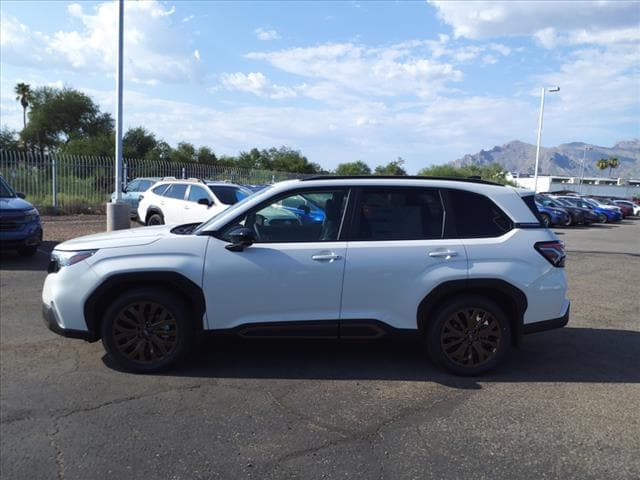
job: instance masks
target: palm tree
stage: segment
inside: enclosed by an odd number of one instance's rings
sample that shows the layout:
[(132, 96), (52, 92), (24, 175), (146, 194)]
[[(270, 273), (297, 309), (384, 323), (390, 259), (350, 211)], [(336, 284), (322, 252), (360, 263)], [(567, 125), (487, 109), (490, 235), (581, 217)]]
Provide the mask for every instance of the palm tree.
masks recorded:
[(26, 111), (29, 104), (31, 93), (30, 85), (21, 82), (15, 86), (14, 91), (17, 95), (16, 100), (19, 101), (23, 108), (23, 125), (26, 129)]
[(609, 160), (605, 158), (600, 158), (602, 159), (597, 160), (596, 165), (598, 169), (603, 170), (609, 167)]
[(617, 157), (612, 157), (608, 159), (609, 175), (610, 178), (611, 176), (611, 171), (612, 167), (614, 169), (618, 167), (619, 165), (619, 161)]

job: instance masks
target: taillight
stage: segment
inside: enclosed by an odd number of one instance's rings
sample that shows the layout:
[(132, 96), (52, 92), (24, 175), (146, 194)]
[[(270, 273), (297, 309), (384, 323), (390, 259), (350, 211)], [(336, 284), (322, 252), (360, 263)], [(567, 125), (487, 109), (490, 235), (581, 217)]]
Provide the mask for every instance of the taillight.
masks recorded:
[(564, 247), (564, 242), (560, 241), (546, 241), (542, 242), (538, 242), (533, 246), (539, 253), (555, 267), (564, 267), (566, 255)]

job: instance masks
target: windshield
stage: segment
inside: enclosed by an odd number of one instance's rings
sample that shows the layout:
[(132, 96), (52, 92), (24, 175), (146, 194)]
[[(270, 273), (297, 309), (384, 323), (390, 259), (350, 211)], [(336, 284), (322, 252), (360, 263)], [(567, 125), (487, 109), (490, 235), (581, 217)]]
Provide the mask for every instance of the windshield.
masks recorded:
[(549, 198), (545, 197), (536, 197), (536, 201), (543, 204), (545, 206), (555, 207), (558, 206), (557, 203)]
[[(208, 226), (222, 213), (226, 214), (234, 211), (242, 207), (243, 204), (247, 202), (247, 200), (251, 198), (251, 195), (248, 195), (242, 199), (228, 208), (220, 212), (212, 217), (206, 222), (200, 225), (192, 234), (197, 235), (201, 232), (207, 229)], [(271, 186), (267, 187), (267, 188), (260, 191), (261, 194), (266, 191), (273, 187)]]
[(3, 177), (0, 177), (0, 198), (12, 198), (16, 196), (15, 192), (12, 189), (9, 185), (4, 179)]
[(220, 186), (210, 185), (209, 188), (219, 200), (222, 203), (228, 205), (233, 205), (242, 200), (246, 198), (253, 193), (247, 189), (241, 187), (235, 186)]
[(566, 206), (573, 207), (574, 205), (570, 202), (566, 200), (561, 198), (558, 198), (554, 200), (561, 205)]

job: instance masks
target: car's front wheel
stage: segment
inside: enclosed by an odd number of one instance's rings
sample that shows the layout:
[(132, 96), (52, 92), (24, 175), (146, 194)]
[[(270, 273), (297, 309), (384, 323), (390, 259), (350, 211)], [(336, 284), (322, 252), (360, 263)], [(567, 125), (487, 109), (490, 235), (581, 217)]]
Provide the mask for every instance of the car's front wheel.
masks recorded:
[(482, 374), (494, 368), (505, 357), (510, 345), (511, 331), (509, 321), (501, 308), (492, 300), (476, 295), (465, 295), (448, 302), (438, 310), (428, 325), (426, 333), (426, 343), (428, 354), (434, 363), (457, 375), (470, 376)]
[(101, 327), (102, 341), (106, 351), (117, 364), (125, 370), (141, 373), (151, 373), (165, 370), (173, 366), (183, 359), (192, 346), (194, 338), (194, 329), (189, 317), (189, 310), (184, 301), (167, 291), (143, 288), (124, 293), (115, 299), (104, 314)]
[(164, 219), (162, 215), (158, 213), (153, 213), (155, 214), (150, 215), (146, 223), (147, 226), (152, 226), (163, 225), (164, 223)]

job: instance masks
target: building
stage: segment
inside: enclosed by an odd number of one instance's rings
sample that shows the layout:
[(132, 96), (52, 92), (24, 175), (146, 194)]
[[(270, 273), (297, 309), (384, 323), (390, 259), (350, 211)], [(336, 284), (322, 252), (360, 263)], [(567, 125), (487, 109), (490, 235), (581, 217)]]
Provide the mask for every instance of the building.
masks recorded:
[[(607, 178), (599, 177), (584, 177), (580, 182), (580, 177), (576, 177), (553, 175), (538, 175), (536, 192), (550, 192), (570, 190), (584, 195), (605, 196), (612, 196), (629, 198), (640, 197), (640, 179)], [(521, 187), (534, 190), (534, 176), (530, 174), (515, 174), (507, 173), (506, 178), (516, 183)]]

